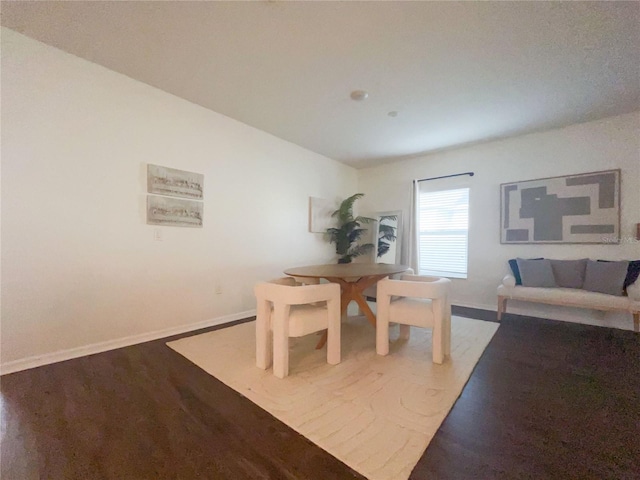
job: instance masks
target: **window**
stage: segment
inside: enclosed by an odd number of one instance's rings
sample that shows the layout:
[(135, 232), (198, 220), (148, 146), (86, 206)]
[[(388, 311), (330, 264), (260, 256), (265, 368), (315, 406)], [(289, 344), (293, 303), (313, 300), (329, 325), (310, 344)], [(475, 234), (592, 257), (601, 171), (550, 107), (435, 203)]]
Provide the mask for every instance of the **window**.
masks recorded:
[(467, 278), (468, 250), (468, 231), (469, 187), (440, 190), (429, 190), (427, 186), (420, 185), (418, 200), (418, 246), (419, 274), (459, 278)]

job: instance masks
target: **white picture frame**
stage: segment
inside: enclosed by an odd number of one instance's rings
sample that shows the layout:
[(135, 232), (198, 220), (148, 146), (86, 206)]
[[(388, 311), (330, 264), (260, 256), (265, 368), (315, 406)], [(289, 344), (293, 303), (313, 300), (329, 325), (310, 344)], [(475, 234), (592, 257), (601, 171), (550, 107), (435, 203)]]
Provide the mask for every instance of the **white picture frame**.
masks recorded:
[(611, 170), (561, 176), (500, 184), (501, 200), (500, 243), (507, 244), (556, 243), (610, 244), (620, 243), (620, 192), (621, 170)]
[(147, 224), (154, 225), (182, 227), (202, 228), (203, 224), (203, 202), (151, 195), (147, 195)]
[(147, 192), (153, 194), (201, 200), (203, 199), (204, 176), (205, 175), (156, 165), (147, 164)]
[(326, 233), (327, 229), (335, 225), (335, 219), (330, 216), (336, 209), (335, 205), (329, 200), (317, 197), (309, 197), (309, 231), (313, 233)]

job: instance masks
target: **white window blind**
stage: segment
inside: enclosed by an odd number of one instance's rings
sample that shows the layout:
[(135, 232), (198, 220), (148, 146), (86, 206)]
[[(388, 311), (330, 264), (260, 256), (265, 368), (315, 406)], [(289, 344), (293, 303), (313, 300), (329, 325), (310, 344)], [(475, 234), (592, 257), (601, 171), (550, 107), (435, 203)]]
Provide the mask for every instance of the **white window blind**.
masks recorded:
[(467, 278), (468, 251), (468, 237), (469, 187), (430, 191), (420, 190), (418, 201), (418, 219), (419, 227), (418, 232), (419, 274), (424, 275), (432, 275), (459, 278)]

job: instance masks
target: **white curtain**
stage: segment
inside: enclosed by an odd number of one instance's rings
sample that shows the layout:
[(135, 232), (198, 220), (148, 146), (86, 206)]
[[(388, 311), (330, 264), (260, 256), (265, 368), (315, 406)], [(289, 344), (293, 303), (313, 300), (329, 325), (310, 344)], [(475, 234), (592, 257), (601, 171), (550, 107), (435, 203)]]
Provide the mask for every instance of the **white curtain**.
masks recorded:
[(414, 180), (412, 184), (411, 197), (411, 203), (409, 215), (409, 235), (407, 264), (417, 273), (419, 272), (419, 248), (418, 244), (419, 228), (418, 221), (419, 189), (419, 184), (417, 180)]

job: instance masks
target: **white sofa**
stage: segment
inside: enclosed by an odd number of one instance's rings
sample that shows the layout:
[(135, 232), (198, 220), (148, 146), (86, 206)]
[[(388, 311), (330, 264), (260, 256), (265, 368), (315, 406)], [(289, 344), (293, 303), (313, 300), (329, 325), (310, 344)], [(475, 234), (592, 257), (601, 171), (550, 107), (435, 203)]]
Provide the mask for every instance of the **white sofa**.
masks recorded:
[(502, 314), (506, 312), (507, 299), (511, 299), (548, 304), (592, 309), (608, 311), (622, 311), (632, 313), (635, 331), (640, 333), (640, 278), (633, 284), (627, 287), (627, 296), (618, 296), (577, 289), (556, 287), (552, 288), (544, 288), (517, 286), (515, 277), (511, 275), (506, 275), (497, 290), (498, 302), (497, 319), (501, 320)]

